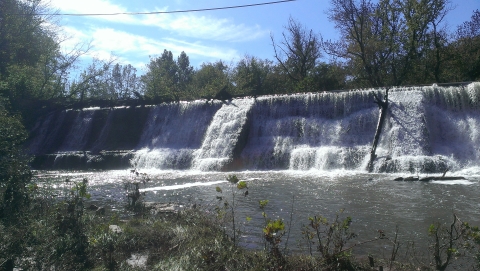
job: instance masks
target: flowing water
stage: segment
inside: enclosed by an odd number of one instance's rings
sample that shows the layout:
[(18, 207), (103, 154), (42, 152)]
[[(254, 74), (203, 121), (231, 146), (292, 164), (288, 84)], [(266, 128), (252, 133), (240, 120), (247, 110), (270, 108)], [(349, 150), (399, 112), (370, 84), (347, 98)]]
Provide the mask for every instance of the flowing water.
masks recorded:
[[(249, 193), (246, 197), (239, 193), (236, 198), (238, 205), (236, 216), (242, 232), (241, 243), (246, 246), (256, 248), (262, 247), (261, 228), (263, 220), (258, 200), (270, 200), (265, 211), (271, 219), (283, 218), (290, 232), (290, 237), (287, 243), (289, 250), (306, 253), (307, 245), (301, 233), (303, 225), (309, 225), (308, 217), (321, 215), (331, 220), (339, 210), (345, 209), (341, 217), (351, 216), (353, 220), (352, 229), (359, 236), (354, 242), (365, 241), (378, 236), (378, 230), (382, 230), (392, 239), (397, 225), (404, 250), (408, 242), (415, 241), (417, 248), (424, 253), (428, 239), (427, 231), (430, 224), (451, 222), (454, 214), (474, 225), (480, 225), (480, 203), (477, 198), (480, 193), (480, 167), (457, 173), (466, 176), (469, 180), (420, 182), (397, 182), (392, 180), (400, 174), (371, 174), (358, 172), (336, 171), (250, 171), (234, 172), (240, 180), (247, 181)], [(231, 199), (231, 188), (225, 180), (229, 173), (220, 172), (164, 171), (145, 171), (151, 179), (142, 189), (145, 193), (146, 200), (165, 203), (170, 202), (178, 204), (182, 208), (188, 208), (194, 204), (215, 216), (214, 208), (218, 203), (215, 197), (220, 195), (215, 189), (216, 185), (222, 188), (224, 196)], [(88, 178), (93, 201), (106, 206), (109, 209), (121, 211), (126, 201), (124, 183), (134, 177), (128, 170), (96, 172), (38, 172), (38, 182), (61, 191), (63, 182), (66, 178), (79, 181), (83, 178)], [(360, 254), (373, 253), (390, 253), (390, 246), (386, 241), (358, 247)], [(282, 246), (287, 241), (284, 236)], [(247, 216), (253, 219), (247, 222)]]
[[(237, 214), (243, 224), (243, 241), (246, 246), (258, 247), (261, 243), (260, 228), (263, 220), (258, 205), (258, 200), (270, 200), (265, 212), (272, 218), (283, 217), (292, 234), (288, 244), (290, 248), (305, 247), (301, 232), (302, 225), (308, 224), (308, 216), (321, 215), (332, 219), (340, 209), (344, 209), (343, 215), (353, 217), (352, 230), (363, 240), (375, 237), (381, 229), (391, 236), (398, 225), (402, 240), (426, 240), (428, 226), (433, 222), (450, 222), (455, 212), (462, 220), (480, 225), (480, 164), (480, 82), (466, 85), (443, 87), (438, 86), (393, 88), (389, 91), (387, 116), (378, 145), (372, 173), (366, 171), (379, 116), (379, 108), (373, 101), (373, 93), (381, 97), (385, 91), (381, 89), (362, 90), (338, 93), (310, 93), (237, 99), (227, 102), (197, 101), (130, 108), (109, 108), (59, 111), (40, 118), (30, 140), (30, 151), (35, 157), (38, 182), (58, 190), (62, 190), (62, 182), (67, 178), (79, 180), (84, 177), (89, 179), (94, 200), (115, 210), (119, 210), (125, 200), (124, 182), (133, 177), (128, 169), (134, 167), (150, 176), (151, 180), (143, 189), (147, 201), (174, 202), (185, 207), (195, 203), (212, 212), (218, 195), (214, 186), (220, 186), (225, 191), (229, 191), (226, 176), (233, 173), (249, 183), (249, 197), (237, 196), (239, 206)], [(464, 176), (466, 180), (418, 182), (394, 182), (395, 177), (441, 175), (446, 171), (448, 176)], [(244, 220), (247, 216), (252, 217), (251, 223)], [(84, 169), (77, 173), (68, 169)]]
[[(73, 110), (55, 112), (39, 118), (38, 125), (33, 129), (29, 148), (31, 153), (36, 156), (35, 167), (41, 169), (64, 169), (81, 168), (85, 169), (126, 168), (133, 166), (144, 169), (217, 171), (228, 170), (347, 170), (360, 171), (365, 170), (369, 161), (371, 146), (379, 117), (379, 110), (373, 99), (373, 94), (382, 95), (384, 90), (371, 89), (336, 93), (312, 93), (237, 99), (227, 102), (197, 101), (141, 107)], [(480, 82), (467, 85), (451, 87), (418, 87), (390, 89), (387, 115), (377, 148), (376, 159), (373, 164), (373, 172), (441, 173), (448, 169), (456, 171), (478, 165), (480, 157)]]

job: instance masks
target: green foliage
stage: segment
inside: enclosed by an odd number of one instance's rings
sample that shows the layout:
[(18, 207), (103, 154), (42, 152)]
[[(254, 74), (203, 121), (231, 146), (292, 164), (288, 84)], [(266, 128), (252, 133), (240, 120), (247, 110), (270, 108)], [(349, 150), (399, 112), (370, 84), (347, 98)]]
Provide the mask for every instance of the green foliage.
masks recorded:
[(333, 222), (329, 222), (327, 218), (322, 216), (317, 216), (309, 217), (310, 222), (308, 226), (304, 226), (302, 233), (307, 241), (311, 250), (312, 243), (314, 244), (313, 238), (316, 237), (317, 245), (317, 251), (320, 252), (321, 257), (327, 265), (335, 265), (342, 266), (346, 269), (350, 269), (350, 261), (349, 257), (351, 248), (345, 248), (345, 246), (348, 242), (356, 237), (356, 235), (350, 231), (350, 226), (352, 222), (351, 216), (343, 219), (340, 218), (340, 214), (344, 212), (341, 209), (336, 215)]
[(140, 89), (140, 79), (137, 77), (135, 68), (129, 64), (127, 65), (113, 64), (113, 60), (105, 61), (94, 59), (90, 65), (69, 85), (69, 96), (74, 99), (78, 100), (82, 103), (88, 100), (107, 100), (113, 104), (118, 100), (124, 100), (132, 98)]
[(236, 175), (228, 175), (227, 180), (227, 181), (232, 184), (236, 184), (240, 181), (239, 180)]
[(235, 94), (242, 95), (250, 95), (255, 96), (265, 94), (274, 93), (274, 88), (272, 85), (272, 80), (271, 76), (274, 71), (274, 66), (272, 61), (266, 59), (262, 60), (252, 56), (246, 56), (238, 62), (233, 70), (232, 79), (235, 86)]
[(193, 89), (196, 93), (195, 96), (210, 99), (214, 98), (216, 94), (223, 90), (229, 93), (232, 93), (233, 86), (231, 82), (230, 66), (223, 61), (218, 61), (213, 63), (203, 63), (200, 67), (195, 73), (195, 75), (193, 78)]
[(87, 188), (88, 180), (86, 179), (82, 179), (84, 180), (80, 183), (75, 183), (74, 187), (71, 188), (72, 193), (77, 197), (75, 198), (80, 198), (90, 199), (91, 195), (91, 194), (87, 192)]
[(278, 219), (274, 220), (269, 220), (266, 225), (263, 229), (263, 232), (267, 241), (271, 243), (272, 245), (277, 246), (280, 242), (283, 235), (283, 234), (284, 233), (280, 234), (279, 233), (284, 231), (285, 227), (285, 225), (282, 219)]
[(473, 13), (469, 21), (467, 21), (458, 26), (454, 34), (454, 40), (450, 43), (446, 45), (445, 54), (447, 58), (442, 64), (440, 68), (446, 81), (473, 81), (480, 80), (480, 12), (477, 8)]
[[(240, 181), (236, 175), (228, 175), (226, 179), (231, 186), (231, 197), (230, 201), (226, 198), (222, 196), (218, 196), (216, 197), (220, 205), (216, 207), (217, 218), (221, 220), (225, 227), (231, 220), (232, 232), (232, 236), (234, 244), (238, 243), (237, 235), (239, 234), (239, 230), (235, 221), (236, 217), (235, 211), (237, 207), (238, 202), (236, 201), (237, 191), (247, 189), (243, 194), (245, 198), (248, 194), (248, 189), (246, 181)], [(223, 193), (223, 190), (217, 186), (216, 188), (216, 192)], [(230, 214), (230, 217), (227, 217), (227, 214)]]
[(323, 46), (331, 56), (338, 57), (345, 59), (352, 78), (353, 87), (376, 87), (390, 85), (415, 84), (437, 82), (442, 80), (441, 69), (446, 59), (444, 52), (447, 36), (442, 30), (443, 20), (450, 10), (447, 0), (437, 0), (417, 1), (413, 0), (399, 1), (384, 0), (380, 1), (362, 0), (331, 0), (331, 7), (328, 13), (329, 19), (334, 22), (341, 35), (339, 41), (324, 41)]
[(29, 205), (30, 199), (29, 200), (28, 186), (31, 180), (31, 173), (28, 165), (29, 159), (23, 154), (22, 145), (27, 136), (27, 134), (19, 118), (8, 114), (0, 103), (0, 221), (8, 225), (14, 225), (22, 218), (22, 214)]
[(30, 106), (37, 101), (43, 101), (61, 98), (65, 95), (65, 84), (69, 76), (69, 71), (82, 53), (82, 50), (74, 50), (68, 53), (62, 53), (60, 49), (60, 41), (55, 24), (50, 17), (38, 15), (42, 13), (51, 13), (44, 1), (40, 0), (28, 0), (24, 1), (14, 0), (5, 0), (0, 2), (0, 58), (0, 96), (7, 98), (11, 107), (10, 111), (21, 112), (25, 118), (29, 116), (35, 116), (42, 109)]
[(140, 192), (140, 186), (141, 184), (145, 185), (150, 180), (149, 176), (145, 173), (141, 173), (136, 168), (130, 171), (132, 176), (128, 180), (124, 182), (124, 187), (126, 191), (127, 200), (126, 209), (132, 211), (137, 215), (143, 215), (145, 210), (144, 202), (143, 198), (145, 195), (145, 193)]
[(464, 245), (464, 247), (470, 250), (472, 250), (476, 260), (476, 265), (479, 269), (480, 267), (480, 228), (477, 226), (472, 226), (468, 224), (470, 223), (464, 222), (463, 221), (463, 226), (465, 230), (466, 239), (467, 241)]
[(430, 249), (432, 253), (435, 270), (446, 270), (453, 261), (458, 258), (467, 256), (467, 252), (472, 253), (476, 259), (476, 265), (480, 266), (479, 256), (480, 242), (479, 227), (471, 226), (467, 223), (461, 221), (454, 213), (452, 223), (448, 225), (437, 223), (431, 224), (428, 229), (428, 233), (432, 241), (430, 245)]
[(145, 96), (151, 99), (161, 99), (173, 101), (177, 101), (182, 97), (187, 97), (191, 94), (188, 94), (194, 73), (193, 67), (190, 65), (189, 58), (184, 51), (182, 52), (175, 62), (172, 52), (165, 49), (160, 57), (151, 57), (150, 62), (147, 66), (147, 72), (140, 78), (143, 85)]
[(29, 211), (31, 200), (31, 192), (33, 188), (31, 184), (31, 173), (28, 164), (28, 160), (21, 152), (20, 145), (24, 138), (25, 132), (18, 119), (5, 114), (1, 107), (0, 110), (0, 245), (0, 270), (12, 268), (15, 266), (16, 258), (24, 253), (27, 245), (26, 242), (29, 237), (28, 227), (30, 222)]
[(88, 226), (88, 217), (84, 217), (84, 207), (85, 199), (90, 198), (90, 194), (87, 192), (88, 180), (84, 179), (80, 182), (71, 181), (67, 179), (64, 184), (71, 187), (66, 195), (64, 200), (60, 202), (57, 206), (56, 218), (54, 230), (57, 236), (53, 247), (55, 258), (54, 262), (63, 266), (69, 266), (76, 269), (87, 269), (92, 264), (88, 254), (89, 245), (87, 232)]
[(263, 211), (264, 209), (267, 205), (269, 201), (270, 200), (261, 200), (260, 199), (259, 204), (260, 207)]
[(241, 190), (243, 189), (247, 189), (247, 183), (245, 181), (241, 181), (237, 183), (237, 189)]
[(282, 218), (274, 219), (270, 219), (265, 211), (265, 207), (266, 207), (269, 201), (267, 200), (259, 200), (259, 207), (262, 211), (262, 216), (264, 220), (264, 224), (262, 230), (265, 243), (265, 251), (269, 251), (268, 252), (270, 263), (274, 269), (281, 269), (285, 264), (285, 257), (281, 252), (279, 246), (285, 233), (285, 225)]
[(280, 43), (276, 43), (272, 35), (271, 38), (276, 59), (283, 70), (293, 82), (298, 82), (303, 81), (311, 71), (315, 68), (317, 61), (321, 56), (320, 41), (317, 35), (313, 33), (313, 30), (307, 30), (306, 27), (296, 20), (290, 17), (287, 26), (285, 27), (286, 33), (282, 33), (283, 39)]

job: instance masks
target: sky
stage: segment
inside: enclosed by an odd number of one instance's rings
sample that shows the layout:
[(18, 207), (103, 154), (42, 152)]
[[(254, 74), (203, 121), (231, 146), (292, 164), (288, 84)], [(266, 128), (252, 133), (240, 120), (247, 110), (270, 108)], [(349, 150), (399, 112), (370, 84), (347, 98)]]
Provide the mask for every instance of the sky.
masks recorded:
[[(93, 57), (108, 61), (113, 56), (121, 65), (132, 64), (141, 74), (151, 57), (160, 56), (164, 49), (171, 51), (175, 59), (183, 50), (189, 57), (192, 66), (198, 68), (201, 64), (221, 60), (231, 63), (235, 63), (247, 55), (263, 59), (274, 60), (271, 36), (278, 42), (281, 38), (290, 16), (323, 38), (337, 40), (338, 36), (333, 23), (328, 20), (327, 12), (330, 7), (329, 0), (298, 0), (288, 2), (250, 7), (198, 12), (142, 15), (91, 16), (57, 16), (64, 40), (61, 45), (65, 53), (76, 45), (90, 44), (91, 48), (86, 56), (82, 57), (82, 63), (90, 64)], [(272, 2), (277, 0), (172, 0), (168, 1), (156, 0), (84, 0), (80, 1), (50, 0), (50, 7), (61, 14), (85, 14), (171, 11), (214, 8)], [(446, 27), (453, 31), (457, 25), (469, 20), (474, 10), (480, 9), (480, 0), (451, 0), (452, 9), (446, 19)]]

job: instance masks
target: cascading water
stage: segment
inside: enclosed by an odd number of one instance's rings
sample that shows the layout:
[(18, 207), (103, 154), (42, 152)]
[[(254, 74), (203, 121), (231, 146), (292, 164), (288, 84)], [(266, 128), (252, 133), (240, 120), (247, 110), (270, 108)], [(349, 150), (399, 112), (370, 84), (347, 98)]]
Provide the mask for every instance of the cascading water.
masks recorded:
[[(235, 99), (227, 103), (199, 101), (164, 104), (151, 107), (100, 109), (82, 111), (64, 111), (49, 115), (32, 131), (31, 152), (36, 155), (55, 155), (67, 151), (83, 152), (89, 155), (102, 155), (106, 152), (125, 152), (131, 154), (131, 165), (142, 168), (175, 169), (192, 169), (206, 171), (241, 169), (281, 170), (285, 169), (298, 170), (366, 170), (372, 144), (379, 115), (379, 108), (374, 102), (372, 91), (382, 96), (383, 89), (333, 93), (314, 93)], [(476, 166), (480, 159), (480, 83), (472, 83), (466, 86), (438, 87), (439, 86), (390, 88), (388, 109), (386, 119), (377, 148), (377, 157), (373, 164), (374, 172), (440, 172)]]
[(390, 96), (390, 107), (387, 127), (385, 127), (386, 132), (380, 141), (379, 152), (379, 158), (376, 164), (376, 172), (401, 172), (422, 173), (443, 172), (447, 170), (458, 170), (462, 168), (476, 166), (480, 157), (479, 147), (480, 116), (479, 111), (480, 83), (473, 83), (465, 87), (440, 87), (436, 86), (394, 89)]
[(57, 114), (52, 113), (47, 115), (45, 119), (40, 119), (39, 122), (40, 124), (35, 127), (36, 128), (32, 134), (34, 135), (29, 147), (30, 153), (37, 155), (41, 154), (52, 153), (56, 151), (56, 145), (58, 141), (59, 134), (63, 127), (63, 123), (65, 119), (66, 114), (65, 110)]
[(87, 143), (88, 137), (89, 132), (90, 133), (91, 129), (92, 119), (95, 112), (94, 110), (86, 110), (80, 111), (75, 112), (76, 114), (73, 124), (67, 136), (69, 140), (65, 140), (60, 148), (60, 152), (66, 152), (84, 150)]
[(202, 147), (195, 152), (194, 159), (193, 168), (197, 170), (221, 170), (227, 163), (231, 162), (235, 148), (241, 139), (240, 136), (241, 132), (246, 129), (248, 114), (254, 102), (254, 99), (239, 99), (224, 105), (217, 111), (213, 119), (206, 132)]
[(209, 103), (205, 103), (205, 101), (195, 101), (195, 102), (172, 104), (164, 104), (153, 107), (150, 112), (139, 143), (137, 147), (138, 150), (133, 159), (133, 163), (136, 167), (143, 168), (176, 169), (187, 169), (191, 167), (193, 155), (193, 152), (201, 146), (203, 137), (215, 113), (221, 105), (221, 102)]
[[(422, 88), (398, 91), (395, 89), (390, 90), (388, 115), (382, 136), (377, 149), (377, 160), (375, 164), (375, 172), (384, 171), (390, 172), (401, 171), (407, 171), (414, 172), (427, 171), (430, 169), (421, 169), (426, 162), (432, 163), (433, 161), (430, 156), (431, 150), (429, 143), (425, 115), (425, 102)], [(435, 165), (435, 169), (431, 171), (439, 171)]]
[(242, 158), (249, 167), (263, 169), (293, 169), (297, 170), (318, 169), (322, 170), (344, 168), (355, 169), (361, 166), (375, 132), (375, 128), (378, 116), (378, 110), (373, 102), (369, 91), (358, 91), (354, 92), (310, 94), (302, 94), (283, 96), (275, 96), (259, 98), (252, 112), (252, 122), (247, 145), (242, 154)]

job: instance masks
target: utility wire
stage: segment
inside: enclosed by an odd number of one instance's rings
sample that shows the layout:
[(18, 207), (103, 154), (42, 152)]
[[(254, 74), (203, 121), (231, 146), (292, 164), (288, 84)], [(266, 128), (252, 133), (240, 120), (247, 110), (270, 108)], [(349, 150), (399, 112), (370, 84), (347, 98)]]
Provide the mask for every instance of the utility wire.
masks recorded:
[[(41, 13), (36, 15), (45, 16), (101, 16), (105, 16), (128, 15), (140, 15), (163, 14), (182, 13), (195, 12), (212, 11), (219, 10), (232, 9), (259, 6), (277, 4), (296, 1), (297, 0), (282, 0), (280, 1), (267, 2), (252, 4), (241, 5), (233, 6), (221, 7), (198, 9), (185, 10), (167, 11), (143, 12), (130, 12), (108, 13), (50, 13)], [(25, 14), (16, 14), (19, 15), (27, 15)]]

